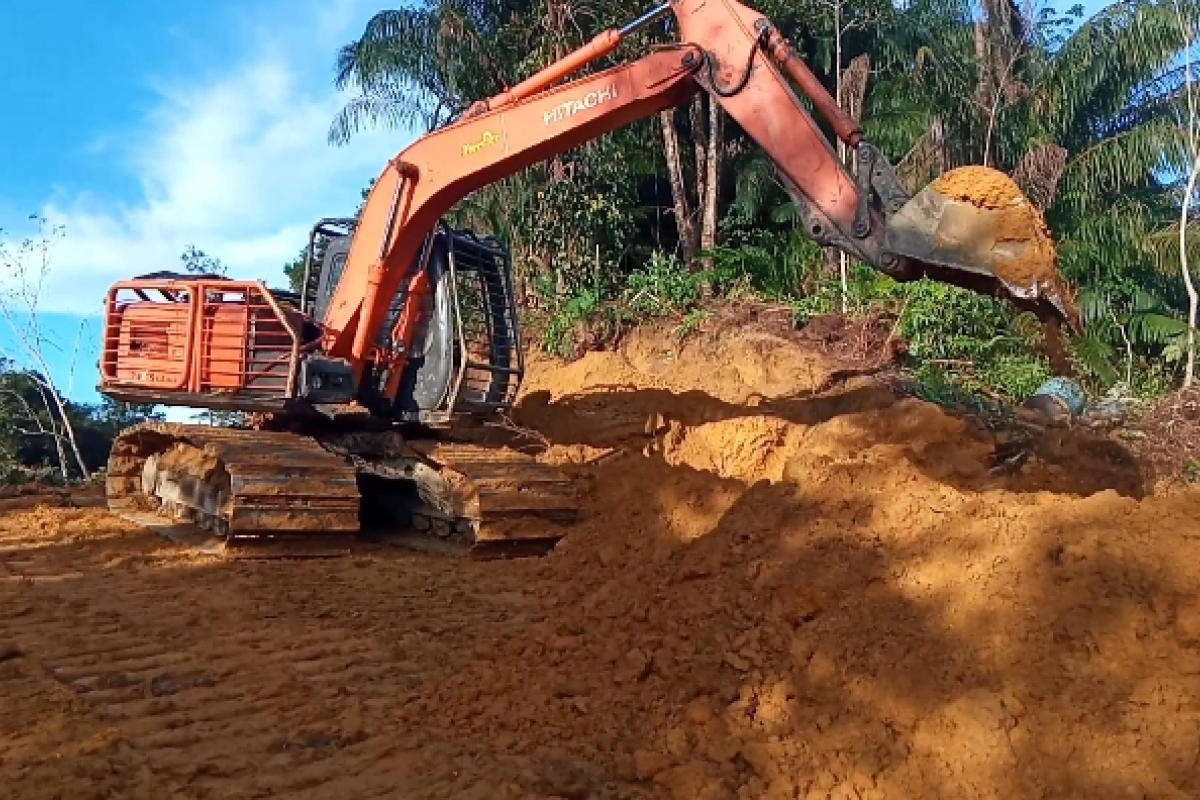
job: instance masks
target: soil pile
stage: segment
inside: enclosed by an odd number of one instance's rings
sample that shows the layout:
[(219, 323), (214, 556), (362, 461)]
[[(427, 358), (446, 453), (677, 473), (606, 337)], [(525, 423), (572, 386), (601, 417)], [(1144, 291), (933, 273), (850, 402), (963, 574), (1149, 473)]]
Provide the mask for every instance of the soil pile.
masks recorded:
[[(573, 472), (586, 491), (584, 518), (545, 559), (481, 563), (377, 549), (351, 559), (262, 564), (190, 558), (95, 511), (47, 509), (0, 516), (0, 640), (20, 649), (0, 675), (0, 702), (12, 720), (48, 720), (27, 736), (0, 722), (0, 786), (68, 787), (95, 770), (98, 794), (197, 797), (677, 798), (691, 800), (894, 800), (898, 798), (1183, 798), (1200, 796), (1200, 496), (1187, 490), (1149, 497), (1137, 462), (1119, 445), (1098, 435), (1056, 430), (1019, 457), (984, 428), (887, 389), (870, 376), (767, 330), (719, 328), (679, 346), (670, 335), (642, 329), (617, 352), (594, 352), (570, 365), (531, 356), (527, 389), (513, 417), (532, 431), (520, 442)], [(87, 707), (37, 705), (51, 694), (84, 698)]]
[[(931, 188), (947, 197), (993, 212), (994, 238), (1004, 251), (995, 253), (993, 268), (997, 275), (1007, 282), (1020, 287), (1027, 287), (1036, 284), (1059, 291), (1057, 256), (1051, 233), (1041, 213), (1024, 195), (1017, 184), (1003, 172), (982, 166), (968, 166), (946, 172), (933, 182)], [(1023, 248), (1002, 248), (1014, 244), (1026, 244)]]
[[(719, 398), (743, 395), (745, 367), (678, 354), (672, 364), (639, 381), (631, 362), (644, 351), (634, 346), (629, 355), (594, 353), (568, 367), (534, 362), (535, 392), (521, 409), (524, 424), (544, 424), (563, 461), (572, 458), (566, 444), (621, 452), (587, 470), (594, 493), (589, 521), (572, 532), (546, 566), (543, 590), (555, 611), (542, 626), (500, 645), (499, 659), (524, 665), (510, 680), (492, 668), (463, 675), (463, 686), (484, 681), (503, 698), (526, 686), (527, 714), (544, 720), (565, 709), (554, 735), (590, 762), (616, 752), (624, 778), (646, 781), (659, 796), (680, 798), (1187, 797), (1200, 792), (1196, 763), (1200, 734), (1199, 500), (1194, 493), (1146, 499), (1138, 463), (1117, 444), (1094, 435), (1058, 431), (1015, 471), (999, 463), (1002, 441), (928, 404), (898, 397), (868, 379), (853, 379), (832, 391), (806, 396), (820, 381), (796, 376), (795, 393), (734, 405)], [(458, 720), (485, 730), (503, 723), (515, 708), (487, 695)], [(768, 362), (793, 348), (759, 341)]]

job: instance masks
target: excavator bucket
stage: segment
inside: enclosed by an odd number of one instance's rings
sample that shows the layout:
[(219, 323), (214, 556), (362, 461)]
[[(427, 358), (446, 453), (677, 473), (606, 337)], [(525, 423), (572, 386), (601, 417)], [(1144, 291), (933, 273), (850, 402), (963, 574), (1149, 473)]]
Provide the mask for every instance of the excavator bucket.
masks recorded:
[(1032, 310), (1044, 319), (1055, 316), (1046, 306), (1047, 302), (1073, 328), (1079, 328), (1079, 314), (1059, 274), (1055, 246), (1040, 211), (1027, 199), (1015, 182), (1001, 171), (972, 165), (947, 172), (926, 187), (887, 220), (888, 246), (892, 251), (930, 266), (938, 280), (993, 294), (1001, 287), (1018, 306)]

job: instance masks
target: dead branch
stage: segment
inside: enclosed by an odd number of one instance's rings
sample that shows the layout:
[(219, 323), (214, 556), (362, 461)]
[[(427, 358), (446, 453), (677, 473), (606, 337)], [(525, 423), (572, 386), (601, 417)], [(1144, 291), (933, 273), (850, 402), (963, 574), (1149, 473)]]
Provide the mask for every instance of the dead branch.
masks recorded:
[(498, 421), (484, 421), (484, 426), (502, 430), (518, 438), (526, 439), (534, 441), (543, 449), (549, 449), (553, 443), (541, 433), (533, 429), (522, 426), (516, 423), (505, 413), (498, 413)]

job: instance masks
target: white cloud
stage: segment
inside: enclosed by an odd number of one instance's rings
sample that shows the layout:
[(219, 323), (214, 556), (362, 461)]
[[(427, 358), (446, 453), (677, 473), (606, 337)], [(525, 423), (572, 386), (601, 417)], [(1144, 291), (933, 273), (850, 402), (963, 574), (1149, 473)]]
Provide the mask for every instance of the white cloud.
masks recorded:
[(356, 0), (256, 8), (252, 18), (239, 17), (239, 48), (245, 55), (197, 81), (149, 75), (157, 100), (152, 112), (126, 132), (99, 132), (92, 137), (96, 157), (117, 158), (141, 189), (136, 197), (114, 197), (87, 187), (60, 188), (47, 201), (42, 212), (52, 223), (64, 225), (66, 236), (55, 247), (53, 269), (44, 303), (45, 310), (73, 314), (99, 314), (106, 289), (112, 282), (146, 272), (179, 268), (179, 256), (189, 243), (225, 261), (232, 275), (283, 284), (281, 268), (303, 245), (309, 227), (320, 217), (352, 212), (366, 183), (413, 137), (404, 131), (375, 130), (361, 134), (344, 148), (327, 144), (328, 126), (345, 99), (334, 91), (329, 77), (337, 46), (358, 34), (375, 5)]

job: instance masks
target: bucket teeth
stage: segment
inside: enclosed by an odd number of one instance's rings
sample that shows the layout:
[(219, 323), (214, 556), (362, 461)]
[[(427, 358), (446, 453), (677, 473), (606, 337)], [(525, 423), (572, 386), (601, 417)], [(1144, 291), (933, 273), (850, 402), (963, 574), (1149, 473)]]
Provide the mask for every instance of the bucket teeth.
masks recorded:
[[(337, 547), (363, 531), (365, 507), (395, 509), (399, 480), (415, 488), (414, 499), (403, 511), (404, 525), (462, 545), (476, 558), (549, 551), (562, 535), (555, 524), (575, 520), (579, 507), (571, 480), (560, 471), (514, 451), (480, 445), (437, 442), (407, 442), (394, 433), (358, 433), (321, 439), (290, 433), (149, 422), (123, 431), (114, 443), (108, 467), (107, 486), (110, 509), (144, 524), (146, 512), (207, 531), (220, 543), (217, 549), (273, 549), (284, 555), (294, 543), (295, 554)], [(195, 533), (173, 537), (194, 545)]]

